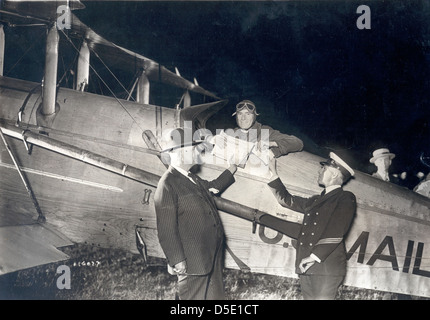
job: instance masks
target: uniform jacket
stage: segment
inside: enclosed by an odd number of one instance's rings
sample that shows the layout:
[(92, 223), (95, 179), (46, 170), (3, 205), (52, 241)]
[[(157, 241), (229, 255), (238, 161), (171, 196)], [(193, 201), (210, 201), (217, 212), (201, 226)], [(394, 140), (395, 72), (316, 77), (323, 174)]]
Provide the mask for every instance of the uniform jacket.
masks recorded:
[(266, 125), (263, 125), (256, 121), (252, 127), (248, 131), (252, 129), (257, 131), (257, 135), (248, 135), (248, 133), (241, 131), (240, 128), (235, 128), (235, 135), (241, 139), (246, 140), (250, 142), (254, 142), (258, 141), (261, 137), (261, 129), (269, 130), (269, 141), (277, 142), (278, 147), (271, 147), (270, 149), (273, 153), (276, 158), (287, 154), (291, 152), (297, 152), (303, 150), (303, 142), (298, 138), (292, 135), (285, 134)]
[(193, 177), (197, 184), (195, 184), (177, 170), (170, 166), (168, 170), (164, 173), (160, 180), (154, 196), (159, 241), (168, 261), (168, 265), (172, 266), (186, 259), (187, 265), (187, 275), (204, 275), (211, 272), (217, 249), (224, 243), (224, 232), (217, 208), (212, 195), (208, 189), (213, 188), (222, 193), (228, 186), (234, 182), (234, 177), (227, 169), (216, 179), (210, 182), (202, 179), (195, 175)]
[(356, 199), (353, 193), (338, 188), (324, 195), (318, 195), (306, 198), (291, 195), (287, 190), (279, 178), (268, 184), (279, 203), (283, 206), (304, 214), (302, 226), (295, 223), (286, 223), (287, 227), (285, 231), (287, 235), (297, 240), (296, 257), (296, 273), (300, 274), (299, 264), (302, 259), (313, 254), (317, 256), (321, 261), (320, 263), (316, 262), (313, 266), (309, 268), (306, 274), (329, 275), (345, 275), (346, 271), (346, 251), (344, 243), (344, 237), (348, 231), (355, 215), (356, 207)]

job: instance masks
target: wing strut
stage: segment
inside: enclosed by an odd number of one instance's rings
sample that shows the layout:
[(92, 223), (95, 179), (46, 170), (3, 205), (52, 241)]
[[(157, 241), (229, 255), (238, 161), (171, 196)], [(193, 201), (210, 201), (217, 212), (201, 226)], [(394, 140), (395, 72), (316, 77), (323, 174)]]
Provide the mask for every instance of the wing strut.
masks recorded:
[(15, 157), (14, 156), (10, 147), (7, 142), (3, 133), (2, 129), (0, 127), (0, 134), (4, 144), (5, 144), (7, 150), (21, 178), (26, 189), (29, 194), (38, 214), (38, 223), (42, 223), (46, 221), (46, 219), (41, 210), (37, 200), (26, 178), (20, 168)]

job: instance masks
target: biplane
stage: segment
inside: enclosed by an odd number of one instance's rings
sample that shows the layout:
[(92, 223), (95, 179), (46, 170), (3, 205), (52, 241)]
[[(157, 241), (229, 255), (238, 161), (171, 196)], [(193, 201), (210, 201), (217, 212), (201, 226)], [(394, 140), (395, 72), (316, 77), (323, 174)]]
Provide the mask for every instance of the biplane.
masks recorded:
[[(146, 256), (164, 258), (157, 236), (153, 197), (159, 178), (167, 168), (160, 159), (161, 137), (166, 130), (187, 126), (194, 132), (206, 128), (207, 123), (227, 102), (199, 85), (196, 80), (190, 81), (153, 60), (115, 44), (96, 33), (72, 12), (85, 8), (81, 1), (2, 1), (0, 11), (0, 124), (2, 140), (0, 146), (0, 275), (48, 263), (67, 260), (68, 256), (58, 249), (78, 242), (106, 248), (119, 248)], [(356, 172), (356, 176), (344, 188), (356, 194), (358, 207), (354, 222), (346, 240), (348, 263), (345, 285), (430, 298), (430, 199), (402, 187), (379, 180), (363, 172)], [(282, 221), (302, 222), (301, 215), (278, 205), (267, 186), (268, 174), (255, 173), (252, 165), (247, 165), (235, 174), (236, 182), (216, 199), (225, 230), (228, 248), (225, 264), (227, 268), (243, 269), (247, 271), (294, 278), (295, 241), (282, 233)], [(40, 82), (36, 82), (3, 76), (4, 44), (8, 41), (5, 27), (26, 26), (36, 25), (46, 30), (44, 72)], [(310, 196), (321, 191), (315, 180), (322, 157), (303, 151), (278, 158), (277, 164), (280, 177), (292, 193), (304, 196)], [(129, 73), (132, 85), (125, 97), (119, 97), (111, 90), (105, 95), (88, 92), (89, 84), (99, 75), (91, 63), (94, 59), (102, 61), (106, 69), (119, 64), (124, 72)], [(67, 43), (77, 56), (73, 66), (73, 84), (69, 87), (60, 85), (62, 76), (58, 71), (58, 56), (62, 43)], [(206, 161), (199, 174), (206, 179), (216, 178), (227, 166), (226, 162)], [(173, 99), (163, 106), (155, 102), (159, 86), (167, 86), (162, 95), (169, 93)]]

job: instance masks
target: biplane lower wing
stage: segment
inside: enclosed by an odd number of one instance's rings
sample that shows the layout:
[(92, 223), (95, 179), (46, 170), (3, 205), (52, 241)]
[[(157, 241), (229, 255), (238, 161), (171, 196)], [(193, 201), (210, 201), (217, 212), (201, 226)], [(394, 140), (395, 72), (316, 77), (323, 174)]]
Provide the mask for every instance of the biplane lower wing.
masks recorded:
[[(62, 247), (74, 244), (64, 236), (53, 229), (51, 226), (37, 223), (32, 219), (25, 218), (19, 213), (9, 211), (5, 212), (1, 212), (2, 222), (0, 228), (0, 275), (9, 273), (50, 263), (62, 261), (69, 259), (69, 256), (58, 249)], [(11, 223), (15, 216), (17, 224)], [(21, 224), (27, 220), (28, 224)]]
[(56, 248), (67, 246), (73, 244), (69, 239), (48, 224), (40, 224), (32, 213), (37, 213), (36, 208), (28, 196), (25, 201), (20, 201), (17, 192), (25, 194), (25, 185), (21, 184), (19, 188), (11, 188), (11, 184), (7, 181), (12, 181), (18, 178), (18, 168), (6, 164), (1, 161), (3, 157), (0, 157), (0, 166), (3, 168), (8, 167), (2, 174), (3, 181), (1, 190), (0, 217), (0, 275), (37, 266), (60, 261), (66, 260), (70, 257)]

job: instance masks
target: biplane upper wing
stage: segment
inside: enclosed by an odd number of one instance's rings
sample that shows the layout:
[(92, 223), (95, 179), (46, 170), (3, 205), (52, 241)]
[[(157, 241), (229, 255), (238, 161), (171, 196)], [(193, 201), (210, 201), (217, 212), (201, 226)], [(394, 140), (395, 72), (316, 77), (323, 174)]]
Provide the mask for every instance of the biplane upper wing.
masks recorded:
[(215, 99), (220, 99), (219, 97), (188, 80), (167, 69), (167, 68), (152, 60), (146, 57), (117, 45), (107, 40), (99, 35), (81, 21), (74, 13), (72, 16), (72, 30), (76, 33), (84, 37), (87, 42), (89, 47), (97, 53), (102, 58), (106, 58), (106, 60), (113, 61), (124, 70), (134, 74), (138, 70), (143, 69), (145, 74), (151, 82), (160, 82), (207, 96), (211, 97)]
[[(104, 61), (109, 61), (110, 66), (118, 66), (123, 70), (135, 74), (142, 69), (150, 81), (159, 82), (176, 87), (219, 100), (220, 98), (196, 84), (169, 70), (153, 60), (132, 51), (124, 48), (102, 37), (80, 20), (74, 13), (70, 12), (70, 29), (65, 30), (70, 37), (77, 37), (85, 39), (90, 49), (97, 53)], [(71, 10), (81, 9), (85, 6), (78, 1), (25, 1), (21, 2), (9, 1), (5, 1), (0, 8), (0, 21), (14, 25), (25, 24), (43, 24), (48, 25), (56, 21), (59, 15), (57, 12), (58, 5), (69, 3)]]
[(2, 21), (15, 25), (37, 25), (38, 23), (43, 24), (48, 24), (55, 19), (56, 19), (58, 7), (62, 5), (67, 5), (71, 11), (85, 8), (85, 5), (78, 0), (48, 0), (44, 1), (40, 0), (29, 0), (17, 1), (5, 0), (0, 2), (0, 16)]

